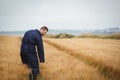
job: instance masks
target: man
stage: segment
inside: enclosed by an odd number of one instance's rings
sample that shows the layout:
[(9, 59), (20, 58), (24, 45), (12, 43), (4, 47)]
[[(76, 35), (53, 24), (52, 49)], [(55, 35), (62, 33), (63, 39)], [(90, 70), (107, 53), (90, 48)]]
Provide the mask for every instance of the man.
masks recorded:
[[(44, 51), (42, 37), (44, 35), (48, 32), (48, 28), (45, 26), (44, 26), (40, 28), (40, 30), (35, 29), (37, 30), (30, 30), (26, 32), (22, 40), (21, 49), (20, 54), (22, 62), (22, 63), (26, 65), (31, 69), (30, 78), (29, 80), (37, 80), (37, 74), (39, 74), (39, 69), (38, 58), (39, 56), (39, 59), (41, 63), (44, 62), (45, 62), (44, 57)], [(37, 54), (38, 52), (38, 57), (37, 58)], [(37, 45), (37, 50), (36, 48)]]

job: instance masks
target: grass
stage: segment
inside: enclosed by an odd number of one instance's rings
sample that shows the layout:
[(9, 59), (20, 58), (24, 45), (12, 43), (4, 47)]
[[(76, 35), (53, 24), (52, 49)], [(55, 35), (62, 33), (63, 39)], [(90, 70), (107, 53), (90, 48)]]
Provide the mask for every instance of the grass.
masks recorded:
[(26, 80), (28, 79), (28, 75), (27, 74), (29, 70), (28, 68), (27, 68), (23, 65), (22, 64), (20, 58), (19, 50), (20, 46), (21, 39), (19, 38), (21, 37), (6, 36), (0, 36), (0, 80)]
[(75, 35), (65, 33), (61, 33), (59, 34), (48, 34), (44, 37), (49, 38), (76, 38), (74, 37), (81, 38), (95, 38), (108, 39), (120, 39), (120, 33), (106, 34), (96, 34), (86, 33), (85, 35), (85, 33), (77, 36)]
[(83, 34), (76, 37), (81, 38), (96, 38), (109, 39), (120, 39), (120, 33), (108, 34), (98, 34), (100, 35), (96, 34), (92, 34), (88, 33), (89, 34)]
[[(119, 69), (120, 63), (120, 42), (119, 40), (107, 39), (98, 39), (82, 38), (62, 39), (52, 39), (46, 38), (44, 39), (45, 55), (45, 63), (41, 64), (40, 65), (40, 70), (41, 74), (39, 74), (38, 79), (39, 80), (118, 80), (120, 79), (119, 75), (120, 67)], [(0, 80), (28, 80), (28, 74), (30, 70), (25, 66), (21, 63), (20, 54), (20, 49), (21, 39), (23, 38), (16, 36), (0, 36)]]
[(51, 38), (72, 38), (76, 36), (69, 34), (65, 33), (61, 33), (59, 34), (48, 34), (44, 37)]
[(98, 68), (99, 71), (106, 76), (111, 78), (115, 80), (119, 80), (120, 78), (120, 66), (119, 68), (120, 60), (119, 62), (120, 58), (120, 41), (118, 40), (112, 40), (96, 39), (91, 39), (87, 38), (83, 39), (78, 39), (79, 38), (75, 39), (45, 39), (45, 41), (51, 45), (52, 45), (59, 49), (60, 50), (66, 51), (67, 52), (78, 59), (81, 59), (88, 64), (93, 66), (97, 68)]
[(46, 59), (46, 63), (41, 65), (41, 73), (43, 76), (44, 80), (110, 80), (106, 78), (99, 73), (96, 68), (93, 68), (88, 65), (87, 65), (82, 61), (80, 61), (74, 57), (68, 54), (68, 53), (58, 49), (51, 45), (45, 42), (44, 44), (45, 48), (46, 57), (45, 57)]

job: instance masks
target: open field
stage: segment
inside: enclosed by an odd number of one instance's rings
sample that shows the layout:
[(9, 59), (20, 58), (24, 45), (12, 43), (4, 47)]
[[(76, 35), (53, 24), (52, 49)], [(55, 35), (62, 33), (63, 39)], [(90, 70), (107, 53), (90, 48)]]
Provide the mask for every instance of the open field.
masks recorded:
[(45, 80), (108, 80), (108, 79), (101, 75), (97, 70), (97, 69), (91, 67), (85, 64), (84, 62), (80, 61), (74, 57), (63, 51), (61, 51), (50, 45), (46, 43), (45, 42), (45, 47), (46, 59), (46, 63), (41, 66), (42, 70), (41, 71), (43, 76)]
[[(38, 76), (38, 80), (120, 80), (119, 75), (120, 67), (119, 69), (120, 63), (120, 42), (119, 40), (101, 39), (90, 39), (84, 38), (62, 39), (56, 39), (44, 38), (45, 56), (45, 60), (46, 62), (42, 64), (40, 64), (40, 69), (41, 75)], [(28, 77), (29, 69), (23, 65), (22, 64), (20, 58), (20, 51), (21, 37), (5, 36), (0, 36), (0, 80), (28, 80)]]
[(19, 50), (20, 46), (20, 41), (21, 43), (20, 37), (4, 36), (0, 36), (0, 80), (26, 80), (28, 76), (27, 77), (28, 69), (24, 66), (22, 64), (20, 58)]
[(46, 42), (54, 46), (60, 50), (66, 51), (67, 52), (71, 55), (77, 58), (78, 59), (83, 60), (87, 64), (91, 65), (96, 68), (98, 68), (99, 71), (106, 76), (113, 78), (111, 79), (115, 79), (115, 78), (119, 80), (120, 78), (120, 66), (119, 68), (120, 64), (120, 42), (119, 40), (103, 39), (97, 39), (83, 38), (77, 39), (79, 38), (75, 38), (71, 39), (45, 39), (45, 43)]

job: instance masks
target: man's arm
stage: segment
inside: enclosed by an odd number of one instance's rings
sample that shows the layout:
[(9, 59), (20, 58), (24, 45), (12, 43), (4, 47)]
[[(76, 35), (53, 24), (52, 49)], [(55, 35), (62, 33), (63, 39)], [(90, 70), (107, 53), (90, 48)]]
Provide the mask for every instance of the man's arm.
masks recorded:
[(42, 37), (40, 37), (37, 42), (37, 46), (38, 56), (39, 56), (40, 62), (45, 62), (44, 56), (44, 52), (43, 43)]
[(21, 51), (20, 53), (21, 59), (23, 64), (25, 64), (25, 57)]

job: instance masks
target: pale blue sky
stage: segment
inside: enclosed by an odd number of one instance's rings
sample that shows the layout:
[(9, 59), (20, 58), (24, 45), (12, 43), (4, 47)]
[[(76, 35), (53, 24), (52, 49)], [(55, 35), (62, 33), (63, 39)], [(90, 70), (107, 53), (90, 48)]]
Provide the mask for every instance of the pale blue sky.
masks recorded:
[(44, 25), (48, 26), (49, 29), (100, 29), (114, 27), (120, 27), (120, 0), (0, 0), (0, 31), (13, 30), (23, 30), (34, 29), (39, 28), (39, 27)]

